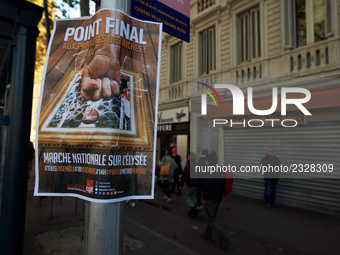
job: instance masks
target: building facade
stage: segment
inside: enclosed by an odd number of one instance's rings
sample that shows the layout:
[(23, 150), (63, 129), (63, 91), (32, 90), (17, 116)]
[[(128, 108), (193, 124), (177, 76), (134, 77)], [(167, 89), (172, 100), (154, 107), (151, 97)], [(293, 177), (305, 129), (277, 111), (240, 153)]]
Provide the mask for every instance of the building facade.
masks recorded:
[[(235, 163), (258, 164), (264, 155), (267, 146), (274, 146), (278, 156), (284, 164), (293, 161), (305, 162), (317, 156), (325, 164), (329, 158), (336, 166), (340, 166), (338, 158), (340, 151), (335, 141), (340, 142), (340, 105), (335, 98), (339, 93), (339, 85), (332, 79), (340, 77), (340, 1), (334, 0), (191, 0), (190, 44), (168, 34), (163, 34), (159, 103), (159, 114), (188, 112), (191, 118), (180, 122), (175, 118), (163, 124), (159, 122), (160, 128), (157, 143), (158, 157), (162, 156), (162, 151), (173, 143), (181, 145), (182, 159), (189, 150), (198, 153), (202, 149), (217, 150), (220, 164)], [(320, 104), (313, 105), (313, 118), (303, 119), (296, 131), (293, 141), (278, 136), (288, 131), (281, 127), (274, 130), (266, 128), (253, 130), (243, 129), (220, 128), (212, 131), (205, 130), (207, 119), (201, 118), (190, 102), (190, 80), (197, 79), (212, 85), (219, 78), (232, 78), (238, 87), (245, 92), (251, 83), (255, 99), (260, 103), (270, 98), (271, 88), (276, 85), (260, 82), (255, 85), (251, 82), (257, 79), (295, 78), (306, 79), (299, 87), (304, 87), (311, 91), (312, 95)], [(279, 186), (278, 203), (334, 214), (340, 214), (340, 193), (337, 188), (340, 183), (339, 178), (317, 180), (313, 179), (300, 178), (296, 179), (282, 179)], [(236, 179), (233, 192), (240, 195), (262, 199), (264, 186), (262, 179)], [(330, 79), (320, 85), (310, 81), (317, 78)], [(294, 112), (289, 112), (300, 118), (304, 117)], [(314, 142), (312, 147), (309, 142), (312, 138)]]

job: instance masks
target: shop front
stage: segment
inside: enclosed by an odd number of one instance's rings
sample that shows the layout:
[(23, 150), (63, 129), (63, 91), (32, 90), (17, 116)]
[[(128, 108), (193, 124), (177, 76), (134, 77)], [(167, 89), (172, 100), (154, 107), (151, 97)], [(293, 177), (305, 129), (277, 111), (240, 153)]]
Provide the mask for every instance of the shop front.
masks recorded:
[(161, 160), (165, 153), (165, 150), (171, 148), (175, 146), (177, 148), (177, 152), (182, 158), (185, 163), (186, 161), (186, 156), (188, 152), (189, 148), (189, 132), (190, 128), (189, 123), (189, 106), (170, 109), (158, 112), (157, 140), (157, 163)]
[[(190, 141), (198, 147), (218, 151), (219, 165), (230, 166), (236, 169), (233, 191), (234, 194), (263, 200), (264, 182), (262, 175), (256, 177), (247, 173), (241, 173), (241, 170), (250, 169), (258, 169), (261, 165), (261, 160), (265, 155), (268, 147), (272, 147), (286, 171), (281, 172), (277, 197), (277, 202), (282, 205), (291, 206), (334, 215), (340, 215), (340, 193), (338, 188), (340, 183), (340, 160), (339, 156), (340, 150), (339, 144), (340, 140), (340, 106), (338, 98), (340, 87), (320, 90), (311, 91), (311, 100), (304, 105), (312, 114), (308, 116), (304, 115), (299, 109), (288, 108), (285, 117), (278, 111), (270, 116), (255, 116), (248, 113), (242, 116), (233, 116), (228, 109), (232, 109), (232, 103), (223, 103), (224, 108), (220, 110), (216, 107), (208, 117), (199, 116), (196, 120), (191, 120), (198, 128), (195, 135), (195, 129), (191, 129), (191, 134), (196, 136), (196, 141), (193, 136)], [(269, 98), (262, 98), (254, 101), (254, 105), (261, 109), (268, 109)], [(320, 171), (315, 167), (320, 167)]]

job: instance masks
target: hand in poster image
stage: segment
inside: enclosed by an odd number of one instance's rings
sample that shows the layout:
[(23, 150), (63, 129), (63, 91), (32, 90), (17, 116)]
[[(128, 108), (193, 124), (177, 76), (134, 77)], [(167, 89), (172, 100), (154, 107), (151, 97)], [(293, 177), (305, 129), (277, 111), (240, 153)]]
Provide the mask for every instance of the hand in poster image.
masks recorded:
[(83, 71), (82, 77), (81, 96), (86, 100), (99, 100), (100, 98), (109, 99), (113, 96), (119, 95), (120, 89), (120, 74), (119, 51), (119, 46), (112, 44), (99, 44), (95, 46), (94, 53), (93, 55), (87, 57), (85, 67)]

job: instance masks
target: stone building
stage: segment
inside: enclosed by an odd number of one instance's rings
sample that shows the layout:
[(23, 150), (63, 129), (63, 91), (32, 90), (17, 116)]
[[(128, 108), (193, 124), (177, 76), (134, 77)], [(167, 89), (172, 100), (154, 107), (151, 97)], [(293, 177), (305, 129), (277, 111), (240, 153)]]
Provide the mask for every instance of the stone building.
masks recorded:
[[(339, 153), (340, 131), (340, 105), (339, 101), (340, 89), (337, 79), (340, 75), (340, 26), (340, 1), (334, 0), (191, 0), (190, 35), (190, 44), (168, 34), (163, 34), (160, 84), (157, 147), (158, 159), (162, 155), (162, 151), (173, 143), (177, 144), (178, 150), (183, 159), (189, 150), (199, 153), (199, 150), (205, 148), (218, 151), (220, 165), (231, 163), (240, 167), (241, 163), (248, 165), (258, 165), (268, 146), (273, 146), (282, 163), (288, 165), (294, 163), (308, 164), (313, 159), (320, 163), (334, 166), (334, 171), (340, 171)], [(298, 118), (298, 124), (293, 133), (283, 126), (274, 128), (267, 125), (257, 129), (221, 127), (217, 129), (205, 129), (207, 123), (212, 121), (201, 116), (195, 105), (190, 103), (190, 83), (194, 78), (213, 86), (219, 78), (230, 78), (246, 94), (247, 88), (252, 87), (254, 100), (260, 105), (271, 97), (273, 87), (293, 86), (307, 88), (313, 97), (309, 105), (313, 116), (305, 116), (300, 112), (291, 110), (287, 115)], [(279, 186), (278, 203), (334, 214), (340, 214), (339, 173), (329, 178), (305, 178), (301, 175), (292, 179), (282, 178)], [(234, 190), (235, 194), (261, 199), (263, 195), (263, 180), (259, 178), (240, 178), (235, 181)], [(266, 82), (262, 79), (284, 79), (285, 86)], [(222, 93), (220, 97), (228, 98), (229, 93)], [(246, 116), (243, 121), (248, 122), (251, 116)], [(225, 113), (225, 117), (232, 117)], [(223, 117), (220, 112), (219, 118)], [(294, 82), (290, 83), (292, 77)]]

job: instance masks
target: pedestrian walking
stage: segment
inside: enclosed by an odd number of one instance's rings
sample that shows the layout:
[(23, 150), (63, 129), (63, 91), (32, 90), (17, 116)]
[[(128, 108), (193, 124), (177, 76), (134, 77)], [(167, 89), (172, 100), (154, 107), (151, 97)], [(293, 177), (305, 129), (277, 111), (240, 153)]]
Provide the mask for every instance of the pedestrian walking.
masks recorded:
[(176, 187), (177, 189), (177, 195), (181, 196), (182, 194), (182, 192), (179, 188), (179, 180), (180, 176), (182, 173), (181, 158), (177, 153), (177, 148), (172, 148), (172, 151), (171, 151), (173, 159), (174, 159), (177, 165), (177, 167), (174, 171), (173, 178), (172, 186), (171, 187), (171, 193), (175, 193)]
[(169, 175), (162, 175), (162, 169), (160, 169), (160, 175), (159, 180), (164, 194), (163, 201), (164, 199), (167, 203), (171, 203), (172, 202), (171, 198), (171, 194), (170, 187), (174, 172), (177, 167), (177, 165), (175, 161), (170, 154), (170, 151), (168, 150), (165, 151), (165, 156), (163, 156), (162, 160), (159, 164), (160, 168), (161, 168), (167, 164), (170, 164), (170, 170)]
[[(201, 234), (201, 238), (209, 242), (213, 241), (212, 240), (213, 234), (217, 236), (221, 242), (219, 248), (226, 249), (230, 238), (226, 230), (216, 221), (216, 217), (218, 210), (220, 204), (223, 198), (224, 190), (224, 180), (220, 178), (212, 178), (210, 179), (204, 179), (203, 190), (203, 198), (204, 210), (207, 221), (207, 225), (205, 230), (203, 234)], [(217, 165), (217, 154), (213, 150), (206, 159), (206, 165)]]
[(192, 152), (191, 151), (187, 157), (187, 162), (185, 167), (183, 171), (181, 181), (179, 185), (179, 189), (182, 190), (182, 187), (186, 184), (187, 188), (186, 189), (185, 198), (186, 202), (190, 209), (188, 213), (188, 215), (192, 218), (196, 218), (198, 213), (198, 211), (196, 207), (197, 203), (197, 194), (200, 190), (200, 183), (199, 179), (191, 178), (190, 173), (190, 167), (191, 167), (195, 168), (196, 164), (196, 157), (195, 153)]
[[(199, 159), (198, 160), (198, 165), (201, 166), (205, 166), (206, 164), (206, 158), (209, 153), (209, 151), (210, 150), (205, 149), (201, 150)], [(202, 200), (202, 196), (203, 184), (200, 179), (200, 188), (198, 193), (197, 194), (197, 204), (196, 208), (199, 210), (203, 209)]]
[[(265, 205), (269, 208), (273, 207), (277, 207), (276, 202), (276, 196), (278, 185), (280, 174), (280, 172), (270, 171), (268, 171), (264, 173), (265, 188), (264, 197), (264, 201)], [(266, 155), (262, 158), (261, 163), (262, 166), (266, 166), (269, 170), (274, 170), (275, 166), (280, 166), (281, 164), (280, 160), (275, 155), (274, 149), (272, 147), (268, 147)]]

